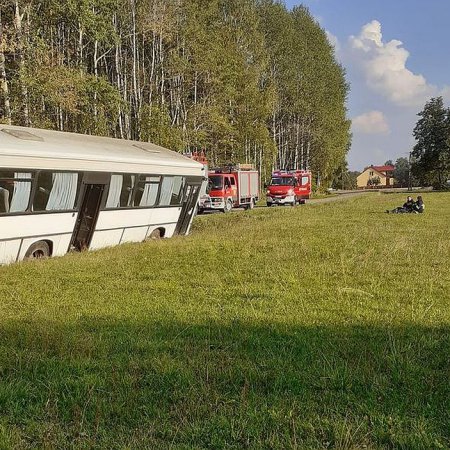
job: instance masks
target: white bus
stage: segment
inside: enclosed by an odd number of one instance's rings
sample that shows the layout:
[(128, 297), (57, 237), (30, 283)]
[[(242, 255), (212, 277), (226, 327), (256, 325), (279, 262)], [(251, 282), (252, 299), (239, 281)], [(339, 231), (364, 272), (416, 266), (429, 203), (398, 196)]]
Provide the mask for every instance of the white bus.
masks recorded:
[(0, 125), (0, 265), (25, 259), (62, 255), (71, 250), (97, 249), (126, 242), (137, 242), (156, 237), (170, 237), (175, 234), (188, 234), (197, 204), (201, 186), (206, 175), (202, 165), (175, 152), (147, 143), (21, 127)]

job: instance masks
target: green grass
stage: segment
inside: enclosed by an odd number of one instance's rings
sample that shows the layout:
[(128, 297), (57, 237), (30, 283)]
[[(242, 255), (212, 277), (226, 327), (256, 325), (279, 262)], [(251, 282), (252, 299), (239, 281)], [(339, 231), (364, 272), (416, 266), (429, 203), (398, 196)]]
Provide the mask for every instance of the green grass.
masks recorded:
[(343, 202), (293, 208), (275, 208), (197, 217), (191, 236), (122, 247), (0, 268), (0, 448), (250, 448), (400, 448), (409, 449), (450, 448), (450, 272), (450, 194), (425, 194), (426, 213), (422, 215), (386, 215), (382, 211), (402, 203), (404, 195), (371, 195)]

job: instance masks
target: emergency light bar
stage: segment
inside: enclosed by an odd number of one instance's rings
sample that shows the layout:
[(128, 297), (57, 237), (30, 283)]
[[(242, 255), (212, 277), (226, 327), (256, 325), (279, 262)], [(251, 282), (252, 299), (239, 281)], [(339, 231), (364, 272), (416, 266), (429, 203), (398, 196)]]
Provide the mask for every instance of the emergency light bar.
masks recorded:
[(272, 172), (272, 176), (292, 176), (305, 174), (309, 174), (311, 172), (307, 170), (278, 170)]
[(241, 164), (233, 165), (231, 164), (224, 167), (212, 168), (211, 171), (212, 172), (219, 174), (224, 173), (230, 173), (238, 171), (254, 171), (256, 170), (252, 164)]

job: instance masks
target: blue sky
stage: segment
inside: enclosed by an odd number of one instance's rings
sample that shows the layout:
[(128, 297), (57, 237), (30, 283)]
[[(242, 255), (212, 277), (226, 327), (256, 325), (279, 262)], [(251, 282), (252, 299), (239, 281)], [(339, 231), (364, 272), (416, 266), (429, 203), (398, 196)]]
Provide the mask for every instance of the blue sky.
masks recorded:
[(330, 36), (330, 40), (336, 43), (337, 55), (347, 71), (347, 77), (352, 86), (349, 101), (349, 115), (353, 122), (353, 144), (348, 157), (350, 170), (360, 170), (368, 164), (383, 164), (386, 160), (406, 156), (414, 144), (412, 130), (417, 119), (416, 114), (423, 108), (425, 101), (434, 96), (442, 94), (450, 107), (450, 57), (448, 30), (450, 19), (450, 0), (360, 0), (285, 0), (289, 8), (302, 4), (307, 6)]

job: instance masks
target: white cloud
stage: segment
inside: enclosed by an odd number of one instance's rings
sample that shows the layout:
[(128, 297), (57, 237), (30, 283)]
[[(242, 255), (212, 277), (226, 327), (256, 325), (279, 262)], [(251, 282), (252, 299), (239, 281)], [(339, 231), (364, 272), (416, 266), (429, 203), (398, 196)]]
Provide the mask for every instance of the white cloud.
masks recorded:
[(410, 55), (400, 40), (393, 40), (383, 43), (383, 39), (380, 22), (374, 20), (363, 27), (358, 37), (350, 36), (350, 45), (352, 53), (356, 55), (363, 69), (369, 87), (381, 94), (397, 105), (417, 107), (423, 105), (430, 97), (439, 95), (438, 88), (428, 83), (423, 75), (415, 74), (405, 66)]
[(366, 134), (377, 134), (384, 135), (389, 134), (390, 130), (386, 119), (383, 113), (379, 111), (371, 111), (356, 117), (352, 120), (352, 128), (353, 132), (357, 133)]

